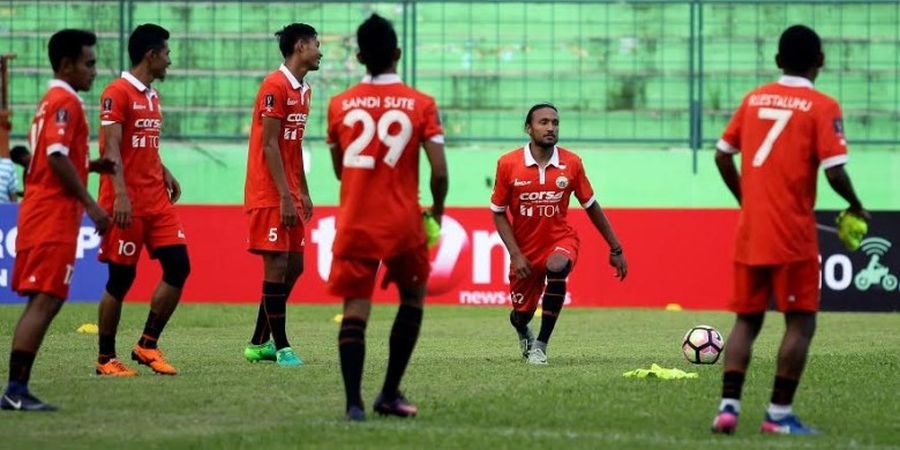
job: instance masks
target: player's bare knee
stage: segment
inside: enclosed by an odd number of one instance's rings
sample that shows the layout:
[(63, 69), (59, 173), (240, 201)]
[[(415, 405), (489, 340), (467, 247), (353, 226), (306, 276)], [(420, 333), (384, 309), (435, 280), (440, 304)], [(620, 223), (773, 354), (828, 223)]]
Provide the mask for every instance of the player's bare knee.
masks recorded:
[(48, 294), (40, 293), (31, 298), (28, 305), (35, 310), (34, 311), (47, 318), (52, 319), (60, 311), (63, 304), (63, 300), (57, 297)]
[(786, 330), (787, 333), (794, 333), (806, 339), (812, 339), (815, 332), (817, 322), (816, 317), (816, 313), (812, 312), (789, 312), (785, 314)]
[(287, 279), (289, 264), (289, 258), (287, 253), (277, 252), (264, 252), (262, 254), (264, 270), (264, 280), (272, 282), (283, 282)]
[(190, 263), (186, 247), (187, 246), (181, 245), (172, 246), (162, 247), (156, 250), (155, 255), (160, 261), (163, 273), (163, 281), (171, 286), (182, 289), (191, 270)]
[(764, 311), (759, 313), (738, 314), (737, 318), (738, 324), (744, 325), (750, 333), (751, 337), (755, 337), (761, 329), (764, 322), (765, 315)]
[(108, 280), (106, 286), (106, 292), (114, 299), (119, 302), (123, 301), (125, 296), (130, 289), (136, 277), (136, 267), (133, 265), (127, 265), (110, 262), (108, 265)]
[(571, 270), (571, 261), (564, 257), (556, 258), (552, 257), (547, 260), (546, 269), (548, 277), (552, 274), (556, 278), (566, 278)]
[(368, 320), (370, 314), (371, 304), (371, 300), (367, 299), (355, 299), (349, 298), (344, 300), (343, 312), (344, 317), (354, 317), (366, 321)]

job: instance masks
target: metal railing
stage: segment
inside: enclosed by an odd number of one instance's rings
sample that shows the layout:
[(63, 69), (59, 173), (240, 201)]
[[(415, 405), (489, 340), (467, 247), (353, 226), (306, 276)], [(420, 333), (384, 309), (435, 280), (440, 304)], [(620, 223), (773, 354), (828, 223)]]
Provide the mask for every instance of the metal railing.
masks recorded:
[(774, 60), (779, 32), (791, 23), (807, 23), (822, 35), (828, 63), (816, 85), (842, 103), (848, 137), (856, 144), (900, 144), (900, 1), (588, 1), (524, 2), (502, 1), (463, 2), (411, 1), (380, 3), (349, 1), (291, 2), (245, 0), (189, 1), (82, 0), (78, 1), (0, 1), (0, 52), (15, 51), (19, 56), (11, 67), (11, 87), (13, 136), (23, 137), (34, 107), (51, 75), (46, 57), (46, 42), (53, 31), (69, 26), (97, 31), (100, 77), (85, 98), (94, 122), (101, 88), (127, 66), (127, 33), (139, 23), (155, 22), (170, 30), (173, 62), (168, 79), (159, 86), (166, 109), (164, 133), (170, 137), (244, 139), (248, 132), (253, 99), (260, 80), (282, 60), (272, 34), (290, 21), (308, 22), (319, 30), (325, 56), (321, 69), (308, 77), (314, 92), (309, 138), (320, 138), (324, 134), (326, 99), (359, 80), (364, 70), (355, 60), (355, 27), (375, 11), (393, 20), (404, 51), (400, 74), (409, 83), (437, 97), (449, 141), (487, 141), (521, 139), (523, 114), (532, 103), (550, 100), (560, 107), (565, 140), (698, 147), (715, 140), (746, 91), (779, 75)]

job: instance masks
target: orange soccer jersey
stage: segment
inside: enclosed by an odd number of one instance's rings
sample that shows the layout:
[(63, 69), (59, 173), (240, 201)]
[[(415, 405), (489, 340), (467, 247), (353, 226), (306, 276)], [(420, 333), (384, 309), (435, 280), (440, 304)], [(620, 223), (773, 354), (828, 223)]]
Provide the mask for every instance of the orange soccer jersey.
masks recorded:
[(68, 156), (75, 168), (82, 183), (86, 184), (89, 159), (88, 141), (89, 131), (81, 99), (67, 83), (59, 80), (52, 80), (48, 91), (40, 102), (33, 120), (30, 135), (33, 156), (25, 177), (25, 197), (21, 205), (18, 218), (17, 250), (23, 250), (45, 243), (72, 243), (76, 239), (84, 207), (77, 199), (69, 194), (48, 164), (49, 155), (57, 152)]
[(557, 243), (568, 237), (577, 241), (576, 231), (566, 221), (570, 196), (573, 192), (584, 208), (588, 208), (595, 202), (593, 190), (586, 175), (580, 157), (562, 147), (556, 147), (546, 167), (541, 168), (532, 156), (529, 144), (505, 154), (498, 161), (494, 188), (491, 198), (491, 209), (495, 212), (511, 211), (514, 236), (523, 254), (530, 260), (539, 259)]
[(736, 245), (735, 261), (749, 265), (773, 265), (818, 258), (818, 247), (814, 210), (818, 169), (844, 164), (847, 160), (847, 146), (843, 132), (842, 114), (838, 102), (815, 90), (808, 79), (784, 75), (778, 82), (761, 86), (748, 94), (732, 118), (717, 147), (725, 153), (741, 152), (741, 184), (742, 200)]
[(368, 76), (359, 84), (332, 98), (328, 112), (328, 141), (343, 151), (339, 214), (337, 220), (337, 233), (333, 249), (335, 256), (345, 258), (388, 259), (420, 245), (425, 241), (419, 202), (419, 147), (426, 141), (443, 142), (443, 132), (436, 104), (432, 98), (404, 84), (396, 74), (385, 74), (373, 78)]
[(81, 183), (86, 183), (89, 163), (88, 136), (88, 127), (81, 100), (68, 83), (53, 79), (47, 92), (38, 106), (30, 132), (30, 144), (33, 151), (33, 156), (25, 177), (26, 195), (20, 207), (17, 226), (19, 231), (16, 240), (17, 255), (13, 271), (12, 286), (13, 290), (26, 296), (37, 292), (46, 293), (61, 299), (66, 299), (73, 272), (78, 232), (84, 207), (77, 199), (69, 194), (49, 165), (50, 154), (61, 153), (71, 160)]
[(300, 208), (300, 182), (303, 169), (302, 154), (302, 142), (309, 112), (311, 90), (308, 84), (297, 80), (284, 64), (278, 70), (269, 74), (264, 80), (258, 92), (253, 113), (249, 146), (248, 163), (245, 184), (245, 210), (260, 208), (280, 208), (280, 196), (270, 173), (265, 159), (263, 137), (263, 118), (268, 117), (280, 120), (282, 125), (279, 138), (279, 148), (289, 189), (296, 205)]
[[(159, 154), (160, 134), (162, 123), (158, 91), (146, 86), (129, 72), (123, 72), (121, 77), (111, 82), (101, 95), (101, 108), (100, 119), (103, 126), (118, 123), (122, 128), (122, 136), (120, 150), (123, 166), (123, 174), (129, 198), (134, 216), (146, 216), (158, 214), (171, 207), (163, 176), (163, 167)], [(112, 210), (115, 197), (115, 192), (110, 175), (101, 175), (98, 203), (106, 210)], [(100, 132), (100, 154), (105, 155), (106, 145), (104, 134)]]

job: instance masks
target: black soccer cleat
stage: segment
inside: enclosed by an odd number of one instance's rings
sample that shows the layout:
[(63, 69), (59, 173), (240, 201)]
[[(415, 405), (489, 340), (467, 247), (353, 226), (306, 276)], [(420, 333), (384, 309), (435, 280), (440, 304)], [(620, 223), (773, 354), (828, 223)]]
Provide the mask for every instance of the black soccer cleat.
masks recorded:
[(403, 395), (399, 393), (392, 399), (388, 399), (382, 392), (376, 399), (374, 405), (374, 411), (383, 416), (392, 415), (400, 417), (412, 417), (416, 416), (418, 411), (417, 407), (409, 403)]
[(354, 405), (348, 408), (346, 412), (346, 420), (353, 422), (362, 422), (366, 420), (366, 415), (362, 407)]
[(43, 402), (32, 395), (28, 392), (21, 394), (4, 394), (0, 400), (0, 409), (4, 410), (45, 412), (56, 411), (57, 407)]

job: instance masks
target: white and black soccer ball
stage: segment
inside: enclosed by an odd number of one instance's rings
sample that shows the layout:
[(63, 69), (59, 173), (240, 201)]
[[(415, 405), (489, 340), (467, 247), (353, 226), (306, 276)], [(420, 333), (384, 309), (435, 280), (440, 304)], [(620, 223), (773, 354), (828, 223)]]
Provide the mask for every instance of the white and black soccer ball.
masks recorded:
[(718, 360), (721, 353), (724, 347), (724, 341), (721, 335), (715, 328), (705, 325), (699, 325), (692, 328), (685, 334), (682, 344), (682, 350), (683, 354), (688, 361), (694, 364), (715, 364)]

